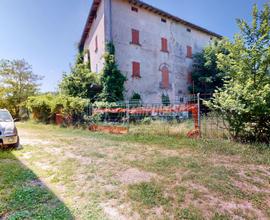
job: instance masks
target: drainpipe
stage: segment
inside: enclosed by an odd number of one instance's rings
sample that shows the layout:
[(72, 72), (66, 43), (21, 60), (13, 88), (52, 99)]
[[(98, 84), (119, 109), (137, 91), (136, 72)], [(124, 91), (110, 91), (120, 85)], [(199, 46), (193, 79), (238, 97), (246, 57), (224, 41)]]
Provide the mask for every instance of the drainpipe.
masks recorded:
[(109, 28), (109, 42), (112, 42), (113, 41), (112, 36), (112, 0), (108, 0), (109, 2), (109, 20), (108, 24)]

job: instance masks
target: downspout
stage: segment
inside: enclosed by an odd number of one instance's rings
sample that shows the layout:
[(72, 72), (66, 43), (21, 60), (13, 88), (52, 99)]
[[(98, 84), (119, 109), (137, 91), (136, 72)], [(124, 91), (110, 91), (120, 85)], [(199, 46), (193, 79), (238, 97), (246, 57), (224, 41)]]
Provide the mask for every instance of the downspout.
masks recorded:
[(113, 42), (112, 31), (112, 0), (109, 0), (109, 42)]

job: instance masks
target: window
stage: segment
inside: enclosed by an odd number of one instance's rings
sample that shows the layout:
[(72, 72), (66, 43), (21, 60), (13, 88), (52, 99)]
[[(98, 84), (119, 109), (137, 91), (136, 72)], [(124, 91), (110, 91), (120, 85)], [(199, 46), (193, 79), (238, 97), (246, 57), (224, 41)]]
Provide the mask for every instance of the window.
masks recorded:
[(168, 68), (164, 66), (161, 71), (162, 71), (162, 81), (161, 85), (163, 89), (168, 89), (169, 87), (169, 72)]
[(139, 35), (139, 31), (134, 29), (132, 29), (132, 42), (130, 43), (139, 45), (140, 43)]
[(166, 19), (162, 18), (161, 17), (161, 22), (166, 23), (168, 21)]
[(186, 32), (191, 32), (191, 29), (189, 28), (185, 29), (188, 31)]
[(132, 11), (137, 12), (138, 12), (138, 8), (137, 8), (133, 6), (131, 8)]
[(98, 50), (98, 36), (96, 36), (95, 39), (95, 52), (99, 51)]
[(168, 42), (166, 38), (162, 38), (161, 41), (161, 51), (166, 52), (168, 52)]
[(132, 77), (135, 78), (140, 78), (141, 77), (140, 74), (140, 63), (138, 62), (132, 62)]
[(192, 58), (192, 47), (191, 46), (187, 46), (187, 58)]

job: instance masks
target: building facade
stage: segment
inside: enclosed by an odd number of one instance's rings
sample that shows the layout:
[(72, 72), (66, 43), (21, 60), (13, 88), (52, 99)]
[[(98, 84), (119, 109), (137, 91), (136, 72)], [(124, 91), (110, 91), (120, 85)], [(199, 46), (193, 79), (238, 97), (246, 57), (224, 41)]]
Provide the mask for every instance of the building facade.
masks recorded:
[(135, 0), (93, 0), (93, 4), (89, 15), (80, 44), (80, 50), (85, 52), (85, 60), (90, 60), (92, 72), (100, 73), (104, 64), (103, 56), (105, 52), (106, 42), (113, 42), (116, 52), (116, 59), (118, 66), (122, 73), (126, 76), (127, 80), (125, 84), (125, 99), (129, 100), (135, 93), (139, 93), (144, 103), (161, 103), (162, 94), (168, 96), (171, 102), (177, 102), (188, 94), (188, 87), (191, 82), (192, 55), (197, 52), (201, 51), (204, 47), (210, 43), (213, 38), (221, 38), (221, 36), (156, 8), (141, 1)]

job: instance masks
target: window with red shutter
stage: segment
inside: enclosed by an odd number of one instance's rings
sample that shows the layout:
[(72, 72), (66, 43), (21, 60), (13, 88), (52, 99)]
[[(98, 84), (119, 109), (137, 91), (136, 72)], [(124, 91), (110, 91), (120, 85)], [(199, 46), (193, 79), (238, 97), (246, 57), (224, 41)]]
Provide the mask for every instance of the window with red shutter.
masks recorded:
[(132, 42), (130, 43), (139, 45), (140, 43), (139, 35), (139, 31), (134, 29), (132, 29)]
[(132, 77), (136, 78), (140, 78), (141, 77), (140, 74), (140, 63), (138, 62), (132, 62)]
[(95, 39), (95, 52), (99, 51), (98, 50), (98, 36), (96, 36)]
[(168, 52), (168, 42), (166, 38), (161, 38), (161, 51), (166, 52)]
[(162, 70), (162, 88), (164, 89), (168, 89), (169, 87), (169, 71), (167, 67), (163, 67)]
[(187, 46), (187, 56), (188, 58), (192, 58), (192, 47), (191, 46)]

